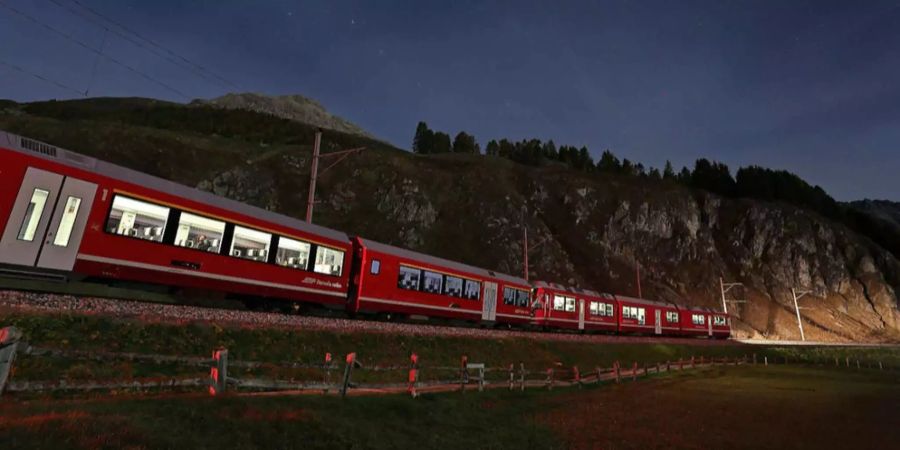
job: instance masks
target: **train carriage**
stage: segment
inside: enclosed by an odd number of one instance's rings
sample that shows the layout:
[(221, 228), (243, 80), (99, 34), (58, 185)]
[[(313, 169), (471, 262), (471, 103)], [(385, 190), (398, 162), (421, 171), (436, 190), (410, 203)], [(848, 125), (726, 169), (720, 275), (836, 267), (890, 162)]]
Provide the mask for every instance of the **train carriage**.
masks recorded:
[(615, 317), (615, 298), (610, 295), (598, 293), (594, 291), (564, 286), (547, 282), (539, 281), (534, 284), (535, 288), (535, 299), (540, 303), (540, 307), (535, 312), (534, 324), (548, 328), (556, 328), (595, 331), (602, 331), (615, 332), (617, 328)]
[(681, 315), (681, 334), (685, 336), (704, 336), (710, 338), (728, 338), (730, 335), (730, 319), (727, 314), (703, 307), (680, 307)]
[(346, 234), (283, 216), (13, 134), (0, 131), (0, 211), (9, 212), (0, 221), (3, 227), (0, 239), (0, 262), (5, 272), (19, 275), (67, 278), (77, 275), (227, 292), (252, 297), (271, 297), (345, 307), (349, 277), (350, 240)]
[(618, 323), (620, 332), (659, 335), (678, 335), (680, 331), (678, 308), (674, 305), (666, 303), (620, 295), (614, 296), (619, 304), (619, 314)]
[(350, 311), (356, 313), (384, 313), (438, 317), (474, 322), (524, 324), (530, 322), (530, 285), (523, 279), (427, 255), (361, 238), (354, 238), (354, 245), (360, 270), (355, 276)]

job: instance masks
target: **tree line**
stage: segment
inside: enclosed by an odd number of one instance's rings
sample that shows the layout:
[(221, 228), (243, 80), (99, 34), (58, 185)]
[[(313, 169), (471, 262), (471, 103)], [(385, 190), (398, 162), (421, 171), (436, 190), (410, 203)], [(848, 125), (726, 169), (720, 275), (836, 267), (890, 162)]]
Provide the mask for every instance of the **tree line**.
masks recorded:
[[(753, 165), (739, 168), (734, 176), (727, 164), (702, 158), (696, 160), (692, 169), (683, 166), (677, 173), (669, 160), (661, 170), (625, 158), (620, 160), (609, 148), (602, 152), (599, 159), (595, 162), (586, 146), (556, 145), (553, 140), (525, 139), (520, 141), (490, 140), (486, 145), (484, 155), (505, 158), (527, 165), (536, 166), (558, 163), (583, 172), (613, 174), (677, 183), (732, 198), (749, 198), (773, 202), (783, 202), (812, 211), (843, 224), (874, 241), (900, 259), (900, 234), (890, 223), (837, 201), (818, 185), (811, 185), (796, 174), (783, 170), (774, 170)], [(418, 122), (413, 144), (413, 151), (420, 154), (441, 153), (460, 153), (481, 154), (481, 148), (473, 135), (460, 131), (452, 141), (447, 133), (431, 130), (425, 122)]]

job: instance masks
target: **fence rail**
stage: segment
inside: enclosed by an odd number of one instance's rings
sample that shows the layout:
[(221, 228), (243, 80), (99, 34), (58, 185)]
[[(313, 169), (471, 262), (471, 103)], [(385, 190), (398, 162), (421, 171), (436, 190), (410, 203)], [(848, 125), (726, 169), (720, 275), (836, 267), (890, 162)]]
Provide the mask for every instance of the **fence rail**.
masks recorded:
[[(326, 353), (321, 363), (242, 361), (229, 359), (228, 350), (223, 348), (215, 349), (210, 357), (186, 356), (64, 349), (28, 346), (14, 327), (0, 328), (0, 392), (38, 392), (120, 390), (192, 390), (203, 387), (212, 395), (220, 395), (232, 389), (247, 395), (284, 394), (290, 392), (332, 394), (399, 393), (404, 391), (415, 397), (424, 392), (460, 391), (494, 389), (524, 390), (530, 388), (578, 387), (605, 382), (618, 383), (652, 375), (721, 365), (756, 364), (760, 361), (756, 354), (727, 358), (692, 357), (647, 364), (614, 362), (611, 366), (595, 366), (589, 369), (555, 363), (551, 367), (528, 370), (523, 362), (501, 366), (491, 366), (482, 362), (472, 363), (463, 355), (458, 366), (429, 366), (421, 362), (418, 354), (412, 352), (407, 365), (363, 366), (355, 353), (347, 354), (343, 363), (333, 361), (331, 353)], [(97, 380), (74, 382), (65, 380), (27, 381), (9, 380), (18, 353), (32, 357), (56, 357), (104, 362), (114, 360), (137, 361), (202, 368), (209, 371), (207, 376), (160, 377), (128, 380)], [(317, 380), (276, 379), (261, 377), (232, 377), (228, 369), (254, 369), (262, 367), (284, 369), (311, 369), (321, 371)], [(379, 383), (360, 383), (353, 380), (353, 372), (376, 372), (385, 373), (404, 371), (406, 376)], [(833, 366), (860, 369), (893, 370), (881, 362), (834, 357)], [(435, 379), (421, 380), (422, 372), (435, 375)], [(770, 362), (768, 356), (763, 356), (761, 363), (767, 367)], [(831, 359), (815, 363), (831, 366)], [(781, 357), (779, 363), (788, 364), (788, 357)], [(334, 373), (343, 374), (335, 380)]]

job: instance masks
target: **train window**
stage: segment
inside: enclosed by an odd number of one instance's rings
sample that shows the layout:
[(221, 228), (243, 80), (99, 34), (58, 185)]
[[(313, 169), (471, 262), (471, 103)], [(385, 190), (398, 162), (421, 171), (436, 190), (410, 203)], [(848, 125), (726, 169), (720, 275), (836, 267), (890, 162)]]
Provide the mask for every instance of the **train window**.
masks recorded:
[(412, 290), (416, 290), (418, 289), (421, 270), (401, 265), (400, 267), (398, 281), (398, 287), (402, 289)]
[(306, 270), (308, 266), (308, 262), (311, 249), (311, 245), (308, 243), (284, 237), (280, 237), (278, 241), (278, 246), (276, 254), (276, 264), (285, 267)]
[(120, 195), (116, 195), (113, 200), (111, 210), (106, 225), (106, 232), (158, 242), (162, 242), (163, 237), (169, 216), (170, 208), (165, 207)]
[(17, 237), (18, 240), (26, 241), (30, 242), (34, 240), (34, 237), (49, 195), (48, 191), (41, 189), (34, 189), (30, 203), (27, 207), (25, 215)]
[(527, 307), (529, 304), (530, 295), (528, 291), (524, 290), (516, 290), (516, 294), (517, 300), (516, 305), (522, 307)]
[(505, 305), (516, 305), (516, 290), (509, 287), (505, 287), (503, 294), (503, 300)]
[(314, 270), (315, 272), (330, 275), (338, 276), (342, 273), (342, 269), (344, 257), (344, 252), (339, 250), (321, 246), (317, 248)]
[(641, 324), (645, 324), (645, 308), (637, 308), (637, 315), (638, 323)]
[(554, 295), (553, 302), (553, 308), (554, 310), (563, 311), (565, 310), (565, 304), (566, 300), (565, 297), (558, 295)]
[(668, 311), (666, 313), (666, 318), (668, 322), (677, 322), (678, 320), (678, 312)]
[(607, 316), (612, 317), (614, 316), (614, 306), (611, 304), (606, 304), (606, 308)]
[(622, 308), (622, 317), (626, 319), (631, 318), (630, 307), (624, 306)]
[(713, 317), (714, 321), (714, 325), (719, 326), (723, 326), (727, 323), (725, 317), (719, 316), (715, 316)]
[(696, 325), (704, 325), (705, 323), (705, 319), (704, 315), (700, 314), (692, 314), (692, 323)]
[(378, 275), (380, 272), (380, 261), (374, 258), (371, 262), (370, 269), (370, 273), (374, 275)]
[(441, 294), (442, 290), (443, 276), (441, 274), (429, 271), (423, 271), (421, 291), (434, 294)]
[(576, 298), (566, 297), (565, 300), (566, 302), (565, 306), (565, 310), (568, 312), (574, 312), (575, 310)]
[(235, 226), (230, 255), (237, 257), (257, 261), (266, 262), (268, 259), (269, 246), (272, 238), (271, 234), (239, 226)]
[(68, 246), (72, 231), (82, 200), (81, 198), (69, 196), (66, 201), (65, 208), (55, 235), (53, 243), (55, 246), (64, 247)]
[(214, 253), (219, 252), (226, 224), (222, 221), (216, 220), (185, 212), (181, 212), (174, 243), (177, 246), (191, 248)]
[(481, 289), (480, 282), (475, 281), (466, 279), (465, 282), (464, 298), (472, 300), (479, 300), (480, 292)]
[(463, 279), (458, 277), (450, 276), (449, 275), (445, 277), (444, 289), (443, 294), (455, 297), (463, 297)]
[(589, 305), (590, 314), (593, 315), (600, 315), (599, 303), (594, 301), (591, 301)]

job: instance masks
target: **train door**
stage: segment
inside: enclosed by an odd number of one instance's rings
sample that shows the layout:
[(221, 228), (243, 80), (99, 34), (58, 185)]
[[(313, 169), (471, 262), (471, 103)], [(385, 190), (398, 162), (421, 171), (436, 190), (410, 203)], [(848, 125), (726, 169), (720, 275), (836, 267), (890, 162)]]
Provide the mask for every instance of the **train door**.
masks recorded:
[(706, 315), (707, 320), (708, 332), (708, 336), (712, 337), (713, 335), (713, 323), (712, 316), (710, 315)]
[(578, 329), (583, 331), (585, 324), (585, 303), (584, 299), (578, 299)]
[(34, 168), (28, 168), (0, 241), (0, 262), (18, 265), (69, 271), (73, 266), (97, 188), (95, 184)]
[(496, 317), (497, 295), (498, 287), (497, 283), (491, 282), (484, 282), (483, 308), (482, 315), (482, 321), (495, 321)]
[(660, 335), (662, 332), (662, 327), (661, 312), (663, 312), (659, 309), (655, 309), (655, 334)]

